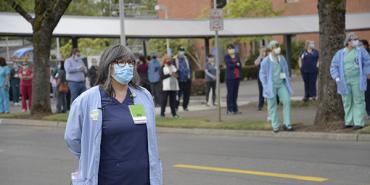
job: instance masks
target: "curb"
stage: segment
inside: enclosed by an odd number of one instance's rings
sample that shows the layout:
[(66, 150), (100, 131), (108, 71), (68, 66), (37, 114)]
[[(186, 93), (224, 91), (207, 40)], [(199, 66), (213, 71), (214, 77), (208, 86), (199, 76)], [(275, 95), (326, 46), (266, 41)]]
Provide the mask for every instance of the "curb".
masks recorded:
[[(202, 135), (213, 136), (217, 136), (254, 137), (286, 138), (309, 139), (329, 140), (344, 141), (370, 142), (370, 134), (350, 133), (335, 133), (313, 132), (284, 132), (274, 133), (270, 131), (244, 130), (235, 130), (213, 129), (205, 129), (193, 128), (195, 129), (187, 128), (175, 128), (157, 127), (157, 132), (160, 133), (185, 134)], [(21, 126), (31, 126), (48, 127), (65, 128), (67, 122), (57, 121), (28, 120), (20, 119), (0, 119), (0, 125)]]

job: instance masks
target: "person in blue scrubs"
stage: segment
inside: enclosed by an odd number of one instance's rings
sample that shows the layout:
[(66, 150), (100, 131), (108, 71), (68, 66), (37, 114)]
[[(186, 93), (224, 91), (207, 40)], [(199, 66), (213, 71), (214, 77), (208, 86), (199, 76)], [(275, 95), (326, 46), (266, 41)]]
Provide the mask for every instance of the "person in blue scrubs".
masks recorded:
[(303, 101), (306, 102), (311, 98), (312, 100), (316, 100), (316, 84), (318, 72), (319, 62), (319, 53), (315, 48), (315, 46), (314, 41), (306, 41), (306, 45), (305, 48), (302, 53), (301, 53), (298, 61), (301, 72), (302, 78), (304, 82), (304, 86), (305, 94)]
[[(116, 45), (105, 50), (101, 56), (98, 72), (97, 86), (90, 89), (77, 98), (72, 105), (66, 129), (65, 139), (71, 151), (79, 157), (80, 163), (79, 170), (71, 175), (73, 184), (102, 185), (162, 185), (162, 174), (161, 163), (158, 156), (158, 151), (156, 143), (155, 122), (155, 115), (153, 99), (150, 93), (145, 89), (137, 85), (139, 81), (135, 65), (135, 59), (133, 54), (127, 47), (120, 45)], [(87, 116), (85, 110), (88, 109)]]
[(344, 121), (344, 128), (352, 128), (355, 130), (361, 129), (364, 127), (365, 123), (364, 119), (365, 115), (365, 93), (367, 86), (367, 76), (370, 72), (370, 57), (368, 52), (363, 48), (359, 47), (359, 42), (358, 38), (356, 34), (351, 32), (346, 35), (344, 43), (345, 48), (338, 50), (332, 60), (330, 68), (330, 72), (332, 79), (336, 81), (337, 87), (337, 92), (342, 96), (342, 100), (345, 114)]
[(10, 83), (9, 85), (10, 71), (11, 71), (9, 67), (6, 64), (6, 60), (2, 57), (0, 57), (0, 113), (9, 113), (10, 111), (9, 95), (9, 91)]
[(287, 63), (285, 59), (281, 54), (281, 50), (279, 42), (272, 40), (268, 45), (268, 49), (270, 52), (268, 56), (264, 58), (261, 64), (261, 68), (259, 73), (259, 77), (263, 86), (263, 95), (267, 100), (269, 118), (271, 119), (272, 129), (275, 134), (280, 131), (280, 125), (278, 116), (277, 105), (277, 100), (276, 96), (278, 95), (280, 100), (283, 105), (283, 112), (284, 124), (283, 129), (287, 131), (293, 131), (293, 128), (291, 124), (291, 100), (292, 90), (289, 75), (288, 67)]
[(242, 81), (242, 65), (240, 60), (240, 56), (236, 54), (235, 46), (233, 44), (229, 44), (227, 47), (227, 55), (225, 55), (224, 59), (226, 66), (225, 75), (225, 79), (227, 90), (227, 110), (226, 114), (231, 115), (241, 114), (241, 113), (238, 108), (237, 101), (240, 82), (241, 79)]

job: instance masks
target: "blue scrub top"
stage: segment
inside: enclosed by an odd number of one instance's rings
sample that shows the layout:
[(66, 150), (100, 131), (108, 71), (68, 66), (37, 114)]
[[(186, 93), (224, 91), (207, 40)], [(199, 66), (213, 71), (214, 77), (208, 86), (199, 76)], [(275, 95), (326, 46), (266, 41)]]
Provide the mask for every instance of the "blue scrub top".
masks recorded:
[(122, 103), (121, 103), (100, 88), (101, 99), (103, 115), (102, 118), (102, 128), (101, 151), (99, 170), (98, 181), (99, 185), (150, 185), (149, 174), (149, 161), (147, 135), (147, 128), (145, 124), (135, 124), (131, 116), (128, 105), (132, 105), (131, 93), (129, 89), (125, 99)]
[(302, 64), (301, 71), (305, 73), (313, 73), (318, 72), (317, 63), (319, 58), (319, 54), (318, 51), (313, 49), (311, 53), (306, 50), (301, 54), (302, 62)]

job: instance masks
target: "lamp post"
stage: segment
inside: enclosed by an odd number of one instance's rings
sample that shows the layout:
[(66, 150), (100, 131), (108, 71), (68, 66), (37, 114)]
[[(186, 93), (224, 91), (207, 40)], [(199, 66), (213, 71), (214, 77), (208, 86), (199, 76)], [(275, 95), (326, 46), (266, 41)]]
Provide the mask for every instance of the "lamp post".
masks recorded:
[[(157, 4), (155, 7), (155, 10), (158, 11), (163, 10), (165, 14), (165, 18), (167, 21), (168, 17), (168, 7), (164, 5)], [(166, 41), (167, 55), (170, 57), (171, 56), (170, 43), (169, 39), (167, 37)]]

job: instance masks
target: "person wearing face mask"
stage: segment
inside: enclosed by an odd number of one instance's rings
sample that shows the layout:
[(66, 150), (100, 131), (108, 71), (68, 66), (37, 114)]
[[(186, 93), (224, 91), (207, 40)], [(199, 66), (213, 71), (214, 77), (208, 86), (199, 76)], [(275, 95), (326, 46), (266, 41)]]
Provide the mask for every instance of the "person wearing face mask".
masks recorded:
[(18, 72), (19, 71), (19, 67), (17, 63), (15, 61), (13, 64), (13, 68), (11, 69), (10, 78), (10, 86), (11, 86), (13, 102), (14, 106), (19, 106), (20, 88), (20, 80)]
[(345, 121), (344, 128), (352, 128), (356, 130), (363, 128), (365, 123), (364, 119), (365, 113), (365, 93), (367, 86), (367, 76), (370, 72), (370, 57), (368, 52), (363, 48), (359, 47), (359, 42), (358, 38), (356, 34), (351, 32), (346, 35), (344, 43), (344, 48), (337, 51), (332, 60), (330, 68), (330, 72), (332, 79), (336, 81), (337, 87), (337, 92), (342, 96), (342, 100), (345, 114)]
[(97, 85), (91, 88), (76, 98), (71, 107), (66, 127), (64, 139), (70, 151), (76, 156), (79, 161), (77, 171), (73, 172), (71, 176), (73, 185), (105, 185), (109, 184), (130, 185), (162, 185), (162, 166), (157, 147), (155, 115), (155, 110), (151, 95), (145, 88), (138, 86), (139, 81), (139, 77), (136, 71), (135, 60), (133, 53), (127, 47), (120, 45), (116, 45), (107, 49), (102, 53), (98, 69)]
[(277, 101), (276, 97), (278, 94), (280, 102), (283, 104), (283, 117), (284, 122), (283, 129), (289, 131), (293, 130), (291, 123), (291, 105), (290, 98), (292, 94), (292, 90), (290, 81), (289, 76), (288, 66), (286, 60), (281, 54), (281, 49), (279, 43), (273, 39), (268, 45), (268, 49), (271, 51), (268, 56), (264, 58), (261, 64), (261, 68), (259, 73), (259, 77), (263, 86), (263, 97), (267, 98), (268, 110), (269, 117), (271, 121), (273, 132), (279, 132), (280, 127), (277, 109)]
[(303, 101), (305, 102), (312, 98), (312, 100), (316, 100), (316, 84), (318, 72), (319, 63), (318, 58), (319, 60), (319, 53), (315, 48), (314, 41), (306, 41), (306, 45), (304, 50), (301, 54), (298, 60), (299, 65), (301, 72), (302, 78), (304, 82), (304, 86), (305, 94)]
[(176, 95), (180, 88), (179, 89), (179, 84), (177, 79), (178, 75), (178, 71), (169, 57), (165, 57), (163, 61), (163, 65), (161, 69), (162, 89), (162, 97), (161, 110), (161, 114), (160, 112), (161, 117), (165, 117), (165, 110), (167, 103), (167, 99), (169, 98), (170, 107), (171, 109), (171, 113), (173, 118), (177, 118), (179, 117), (176, 112)]
[(73, 49), (72, 50), (72, 56), (65, 61), (64, 66), (66, 74), (66, 79), (68, 82), (68, 86), (70, 90), (71, 95), (71, 99), (70, 101), (71, 103), (82, 93), (86, 90), (85, 79), (85, 77), (87, 73), (87, 69), (84, 64), (81, 57), (79, 49), (75, 48)]
[[(367, 85), (367, 88), (365, 92), (365, 99), (366, 107), (367, 117), (370, 121), (370, 85)], [(367, 40), (360, 40), (360, 47), (364, 48), (370, 55), (370, 49), (369, 44)], [(367, 77), (367, 84), (370, 84), (370, 74), (368, 74)]]
[(242, 66), (241, 64), (239, 55), (236, 54), (234, 45), (230, 44), (227, 47), (227, 51), (228, 53), (224, 58), (226, 66), (225, 74), (225, 78), (227, 89), (227, 114), (239, 114), (242, 112), (239, 112), (237, 102), (238, 93), (240, 81), (242, 78)]
[[(257, 79), (259, 92), (259, 96), (258, 111), (261, 111), (263, 107), (264, 103), (263, 91), (263, 87), (261, 81), (259, 77), (259, 75), (257, 75)], [(261, 47), (259, 51), (259, 55), (255, 61), (254, 63), (257, 67), (258, 69), (258, 73), (256, 74), (259, 74), (260, 69), (260, 65), (263, 60), (267, 55), (267, 52), (265, 47)]]
[(178, 75), (179, 87), (180, 89), (178, 93), (177, 109), (178, 109), (180, 102), (181, 97), (183, 97), (183, 101), (182, 106), (184, 110), (184, 111), (188, 111), (188, 106), (190, 98), (191, 91), (192, 75), (191, 67), (189, 62), (186, 56), (185, 55), (185, 48), (181, 46), (178, 49), (178, 54), (176, 58), (175, 59), (175, 66), (178, 70)]
[(10, 112), (9, 97), (9, 90), (10, 84), (9, 86), (10, 72), (10, 68), (7, 66), (6, 61), (3, 57), (0, 57), (0, 113), (8, 113)]
[(208, 103), (209, 98), (209, 94), (212, 88), (212, 106), (215, 106), (216, 92), (216, 75), (217, 67), (215, 63), (215, 59), (213, 55), (210, 54), (208, 57), (207, 62), (205, 65), (204, 69), (205, 73), (205, 78), (207, 90), (206, 91), (206, 105), (210, 105)]
[[(31, 109), (32, 101), (32, 80), (33, 76), (32, 67), (30, 66), (29, 65), (27, 61), (25, 61), (22, 63), (22, 67), (19, 71), (19, 76), (21, 80), (20, 83), (21, 90), (22, 104), (22, 112), (26, 112)], [(27, 108), (27, 103), (26, 101), (28, 98), (28, 106)]]

